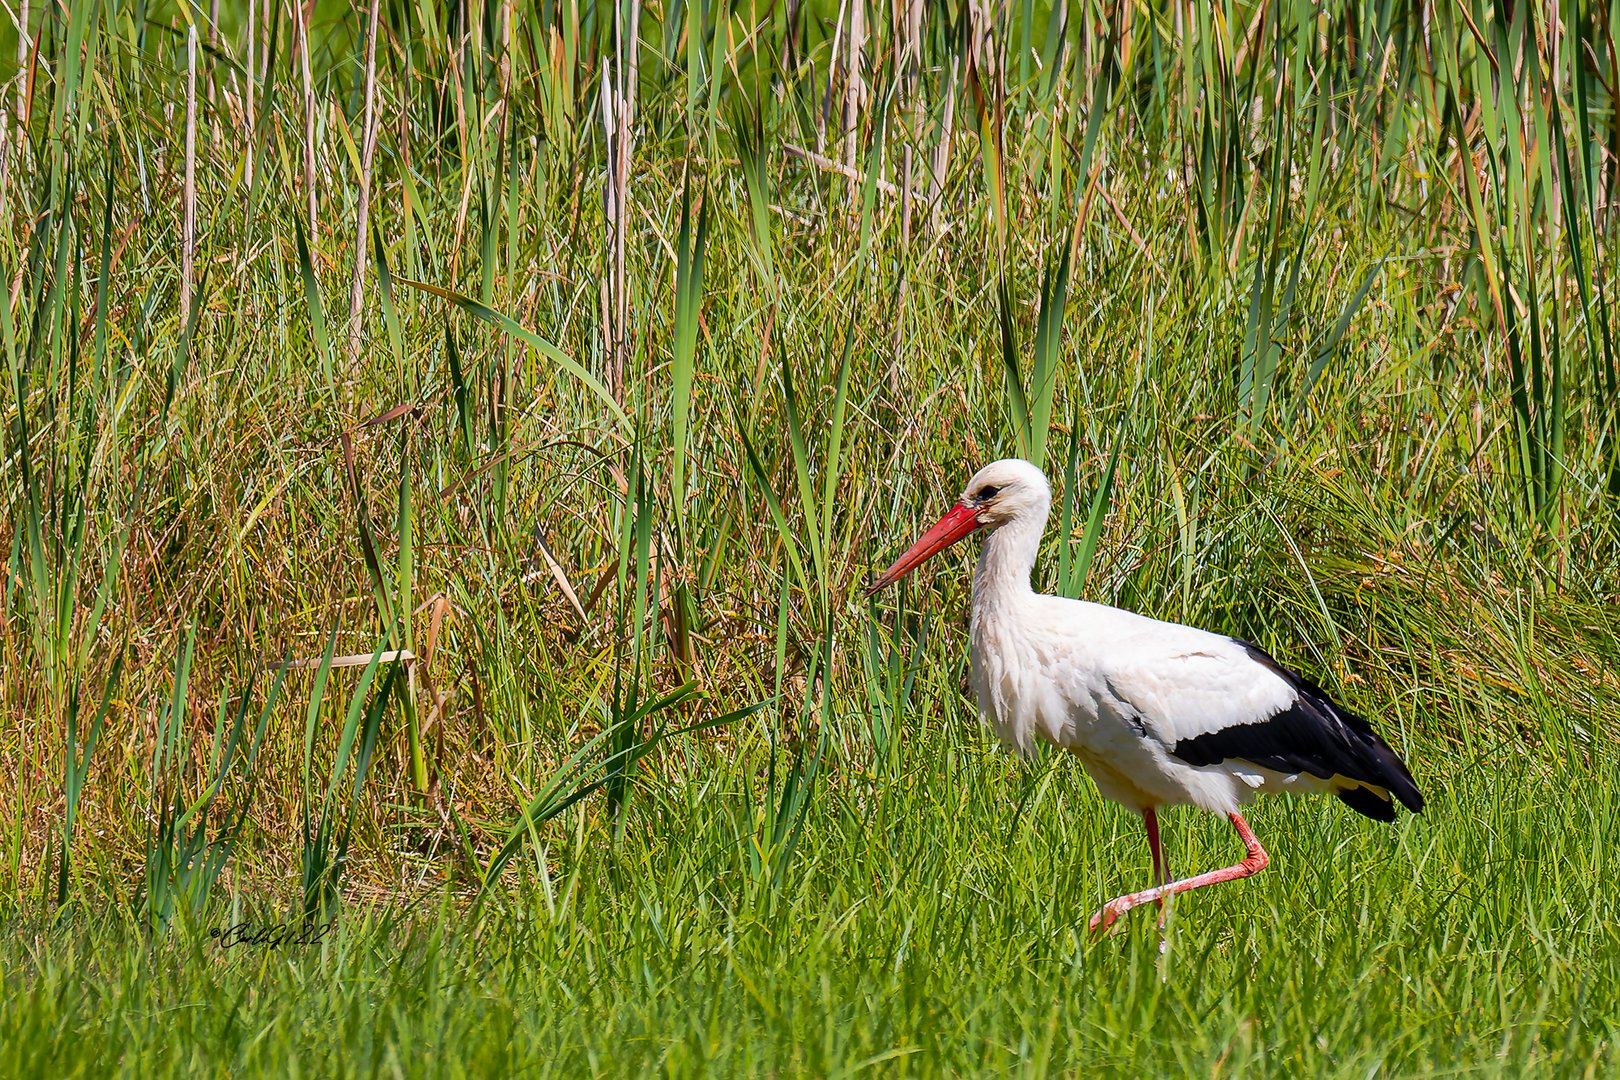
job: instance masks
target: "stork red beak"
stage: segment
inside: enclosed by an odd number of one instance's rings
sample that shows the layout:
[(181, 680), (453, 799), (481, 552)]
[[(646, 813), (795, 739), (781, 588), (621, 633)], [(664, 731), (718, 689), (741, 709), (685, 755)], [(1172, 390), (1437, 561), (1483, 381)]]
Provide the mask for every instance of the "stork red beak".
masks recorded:
[(959, 503), (948, 512), (875, 580), (864, 594), (869, 597), (906, 575), (925, 561), (969, 535), (981, 527), (975, 507)]

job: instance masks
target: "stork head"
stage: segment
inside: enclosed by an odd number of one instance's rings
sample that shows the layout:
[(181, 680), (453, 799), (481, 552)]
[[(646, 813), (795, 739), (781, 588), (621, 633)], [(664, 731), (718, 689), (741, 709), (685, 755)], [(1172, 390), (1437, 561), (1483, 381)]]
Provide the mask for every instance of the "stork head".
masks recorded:
[(1044, 473), (1032, 463), (1019, 459), (1002, 459), (984, 466), (970, 479), (957, 504), (878, 577), (867, 592), (869, 596), (902, 578), (925, 561), (976, 531), (983, 529), (992, 531), (1014, 522), (1024, 520), (1044, 521), (1050, 507), (1050, 489)]
[(1050, 508), (1050, 488), (1043, 471), (1026, 460), (1011, 458), (996, 461), (984, 466), (968, 481), (958, 505), (973, 507), (980, 527), (993, 530), (1018, 519), (1037, 517), (1044, 520)]

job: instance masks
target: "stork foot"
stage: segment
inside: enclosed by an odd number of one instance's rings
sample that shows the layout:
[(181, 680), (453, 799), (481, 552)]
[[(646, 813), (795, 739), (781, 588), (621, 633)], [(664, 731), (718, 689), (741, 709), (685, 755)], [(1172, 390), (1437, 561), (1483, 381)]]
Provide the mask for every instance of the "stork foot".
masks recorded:
[[(1270, 859), (1240, 814), (1233, 813), (1228, 816), (1247, 847), (1247, 855), (1241, 862), (1232, 866), (1111, 899), (1089, 919), (1089, 928), (1094, 936), (1104, 936), (1111, 932), (1117, 920), (1133, 908), (1152, 901), (1162, 904), (1165, 898), (1197, 888), (1248, 877), (1264, 869)], [(1156, 828), (1150, 827), (1150, 835), (1156, 840)], [(1160, 924), (1162, 929), (1164, 915), (1161, 909)]]
[(1103, 937), (1113, 932), (1118, 919), (1133, 907), (1133, 896), (1122, 896), (1111, 900), (1091, 916), (1088, 926), (1090, 933), (1097, 937)]

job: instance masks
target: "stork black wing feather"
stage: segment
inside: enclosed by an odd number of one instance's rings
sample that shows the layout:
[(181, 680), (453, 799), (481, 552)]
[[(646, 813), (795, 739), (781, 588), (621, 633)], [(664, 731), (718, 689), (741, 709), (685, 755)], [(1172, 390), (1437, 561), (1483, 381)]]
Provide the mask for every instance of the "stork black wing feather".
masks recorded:
[[(1284, 667), (1257, 646), (1240, 641), (1251, 658), (1286, 679), (1297, 694), (1291, 706), (1262, 721), (1225, 728), (1176, 742), (1170, 753), (1194, 766), (1208, 766), (1233, 758), (1282, 773), (1305, 773), (1325, 780), (1337, 776), (1386, 789), (1412, 812), (1422, 811), (1424, 800), (1405, 764), (1364, 718), (1337, 704), (1313, 681)], [(1374, 792), (1357, 788), (1339, 792), (1341, 799), (1358, 812), (1380, 820), (1391, 820), (1394, 808)]]

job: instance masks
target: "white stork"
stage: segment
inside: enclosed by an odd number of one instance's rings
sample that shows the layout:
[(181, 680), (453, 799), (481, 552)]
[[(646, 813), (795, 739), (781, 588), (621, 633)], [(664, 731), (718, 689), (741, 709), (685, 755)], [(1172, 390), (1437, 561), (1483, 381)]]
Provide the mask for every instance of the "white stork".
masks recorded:
[[(1380, 821), (1395, 820), (1392, 798), (1417, 813), (1424, 802), (1407, 767), (1364, 719), (1332, 701), (1321, 688), (1245, 641), (1099, 604), (1034, 593), (1029, 579), (1050, 507), (1050, 488), (1042, 471), (1026, 461), (1009, 458), (986, 465), (970, 480), (958, 503), (875, 580), (868, 596), (891, 584), (934, 555), (978, 530), (986, 533), (974, 580), (971, 623), (971, 677), (981, 713), (1003, 742), (1027, 753), (1038, 740), (1077, 755), (1103, 795), (1143, 815), (1152, 855), (1155, 885), (1108, 901), (1090, 920), (1090, 929), (1105, 932), (1128, 910), (1181, 892), (1252, 875), (1267, 866), (1269, 857), (1238, 810), (1258, 793), (1279, 791), (1332, 792), (1355, 811)], [(1248, 850), (1241, 863), (1172, 882), (1159, 840), (1157, 809), (1184, 803), (1227, 816)]]

